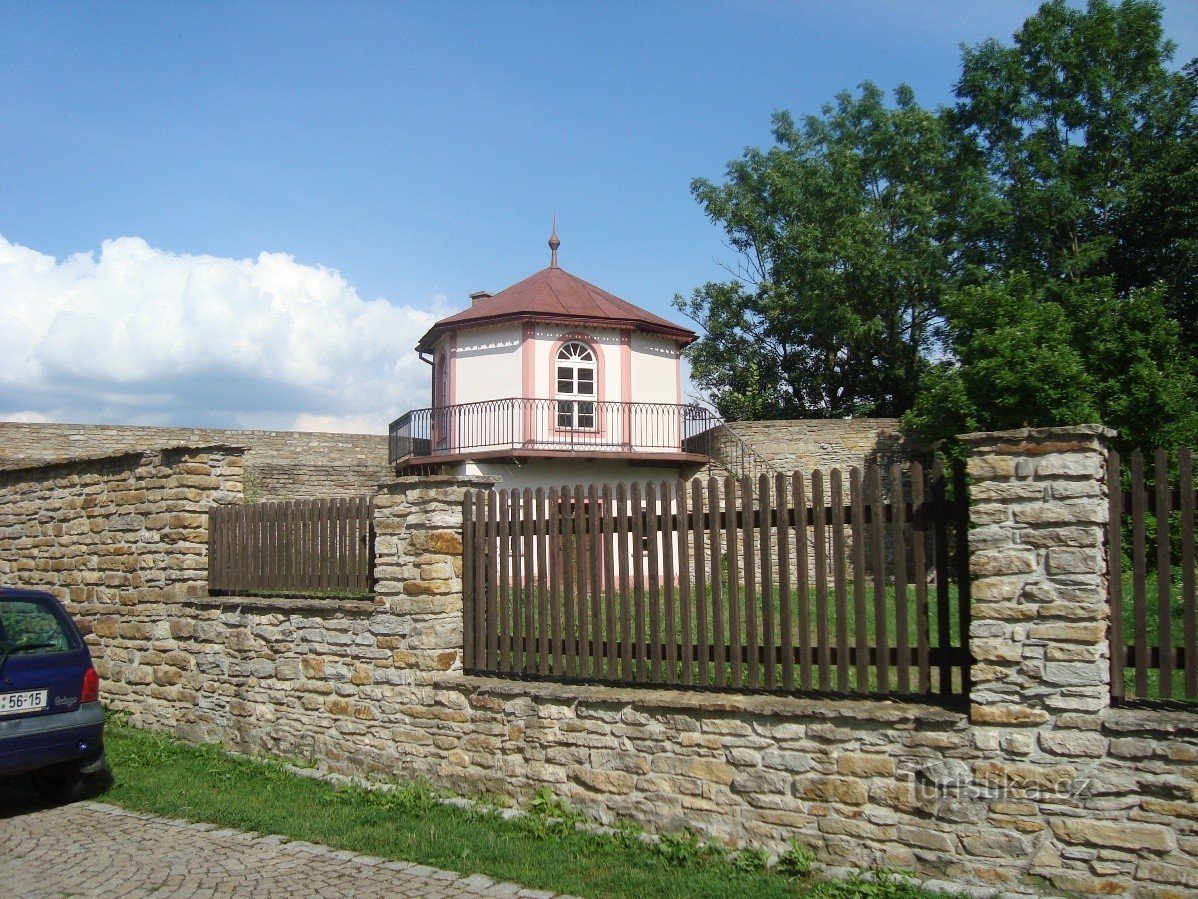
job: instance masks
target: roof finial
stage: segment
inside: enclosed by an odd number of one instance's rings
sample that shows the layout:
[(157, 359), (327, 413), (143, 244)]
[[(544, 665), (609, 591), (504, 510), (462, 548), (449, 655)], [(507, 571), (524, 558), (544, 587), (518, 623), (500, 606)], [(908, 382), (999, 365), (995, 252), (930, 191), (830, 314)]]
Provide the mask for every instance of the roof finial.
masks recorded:
[(554, 268), (558, 268), (557, 252), (560, 245), (560, 241), (556, 232), (556, 214), (553, 215), (553, 222), (552, 233), (548, 243), (551, 250), (551, 263), (550, 267)]

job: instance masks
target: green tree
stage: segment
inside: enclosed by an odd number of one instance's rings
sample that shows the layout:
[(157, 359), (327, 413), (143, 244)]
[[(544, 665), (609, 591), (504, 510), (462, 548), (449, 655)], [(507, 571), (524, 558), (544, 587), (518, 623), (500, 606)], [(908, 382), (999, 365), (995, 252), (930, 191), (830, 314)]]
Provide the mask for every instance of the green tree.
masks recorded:
[(1110, 277), (1040, 282), (1025, 273), (1016, 273), (957, 291), (946, 299), (947, 331), (956, 355), (926, 372), (914, 408), (903, 418), (906, 425), (924, 438), (945, 437), (967, 431), (1101, 421), (1117, 429), (1124, 446), (1178, 445), (1198, 439), (1198, 414), (1194, 406), (1195, 384), (1190, 368), (1178, 354), (1178, 325), (1165, 313), (1160, 286), (1119, 295)]
[(891, 107), (880, 89), (868, 83), (798, 124), (785, 112), (774, 115), (774, 146), (766, 151), (750, 149), (729, 165), (723, 185), (697, 178), (691, 189), (711, 219), (723, 227), (731, 246), (741, 254), (731, 282), (707, 284), (674, 304), (699, 324), (704, 334), (689, 352), (695, 379), (727, 418), (827, 417), (853, 415), (897, 415), (909, 408), (934, 341), (943, 292), (967, 271), (966, 247), (978, 244), (961, 231), (966, 206), (984, 210), (989, 199), (980, 156), (957, 144), (943, 115), (919, 107), (909, 87), (896, 89)]
[(954, 116), (957, 126), (980, 144), (1002, 202), (1001, 227), (994, 236), (990, 266), (995, 272), (1024, 271), (1048, 280), (1111, 276), (1119, 294), (1164, 283), (1166, 307), (1184, 327), (1191, 328), (1194, 316), (1197, 161), (1196, 70), (1178, 72), (1167, 68), (1176, 47), (1164, 37), (1160, 5), (1154, 0), (1091, 0), (1084, 10), (1051, 0), (1025, 22), (1009, 46), (992, 39), (964, 51)]
[(995, 230), (982, 254), (991, 283), (959, 291), (946, 300), (945, 342), (952, 356), (926, 374), (907, 424), (928, 437), (945, 437), (964, 428), (997, 428), (1100, 420), (1117, 429), (1128, 445), (1172, 445), (1196, 439), (1194, 359), (1181, 326), (1194, 329), (1195, 205), (1193, 194), (1176, 191), (1195, 187), (1194, 66), (1183, 74), (1166, 70), (1174, 47), (1163, 35), (1157, 2), (1092, 0), (1084, 11), (1053, 0), (1025, 22), (1010, 47), (991, 40), (965, 51), (953, 117), (964, 139), (975, 139), (984, 155), (999, 200), (986, 214)]

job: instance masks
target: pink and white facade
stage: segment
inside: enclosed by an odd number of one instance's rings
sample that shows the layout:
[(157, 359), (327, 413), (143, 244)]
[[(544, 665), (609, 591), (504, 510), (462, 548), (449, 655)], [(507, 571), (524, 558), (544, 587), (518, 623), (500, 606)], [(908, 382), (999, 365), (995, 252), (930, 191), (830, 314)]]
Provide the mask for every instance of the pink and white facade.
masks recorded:
[(550, 240), (552, 265), (497, 294), (475, 293), (471, 308), (436, 323), (421, 339), (416, 349), (432, 368), (431, 407), (410, 412), (391, 425), (391, 456), (399, 471), (438, 469), (447, 473), (498, 475), (506, 488), (677, 479), (707, 462), (706, 440), (720, 422), (711, 412), (682, 403), (681, 350), (697, 337), (693, 332), (635, 306), (561, 269), (556, 263), (557, 235)]

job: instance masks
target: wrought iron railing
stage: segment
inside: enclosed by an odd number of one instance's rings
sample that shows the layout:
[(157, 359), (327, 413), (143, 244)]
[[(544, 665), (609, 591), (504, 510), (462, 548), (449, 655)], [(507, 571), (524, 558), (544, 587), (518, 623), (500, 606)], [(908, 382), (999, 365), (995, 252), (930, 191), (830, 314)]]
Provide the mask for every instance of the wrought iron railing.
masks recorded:
[(696, 405), (686, 405), (514, 398), (409, 411), (391, 424), (389, 431), (389, 456), (392, 463), (410, 458), (478, 451), (512, 450), (598, 450), (614, 452), (669, 452), (708, 455), (721, 420), (714, 412)]
[(726, 423), (711, 436), (709, 452), (713, 462), (717, 463), (737, 479), (749, 478), (754, 484), (762, 474), (770, 475), (774, 474), (774, 470), (767, 460), (761, 456), (738, 434)]

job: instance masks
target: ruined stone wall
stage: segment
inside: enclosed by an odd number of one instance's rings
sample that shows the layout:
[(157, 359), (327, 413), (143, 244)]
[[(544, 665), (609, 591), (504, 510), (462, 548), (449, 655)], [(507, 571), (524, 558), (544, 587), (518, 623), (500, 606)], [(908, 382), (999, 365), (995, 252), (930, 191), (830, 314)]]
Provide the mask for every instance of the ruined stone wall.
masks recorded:
[(352, 435), (299, 432), (102, 425), (14, 423), (0, 422), (0, 466), (129, 452), (148, 451), (165, 446), (187, 444), (220, 444), (244, 447), (245, 495), (249, 501), (326, 497), (373, 492), (377, 484), (393, 474), (387, 463), (387, 438), (382, 435)]
[[(792, 836), (812, 846), (824, 861), (852, 865), (884, 864), (1000, 890), (1033, 887), (1070, 891), (1182, 897), (1198, 887), (1198, 712), (1111, 708), (1106, 687), (1103, 442), (1102, 429), (1079, 428), (971, 436), (975, 523), (971, 536), (975, 597), (971, 631), (975, 685), (969, 709), (920, 704), (532, 683), (462, 675), (461, 500), (469, 480), (409, 478), (387, 484), (377, 498), (377, 596), (370, 602), (206, 597), (195, 589), (138, 591), (121, 585), (77, 593), (70, 606), (89, 626), (106, 699), (140, 724), (249, 751), (307, 758), (340, 772), (424, 777), (466, 791), (488, 790), (526, 797), (543, 786), (605, 820), (626, 816), (658, 831), (690, 826), (727, 841), (780, 845)], [(62, 538), (50, 528), (24, 550), (52, 558)], [(46, 584), (53, 564), (29, 569)], [(59, 594), (71, 598), (73, 584), (53, 580)]]

